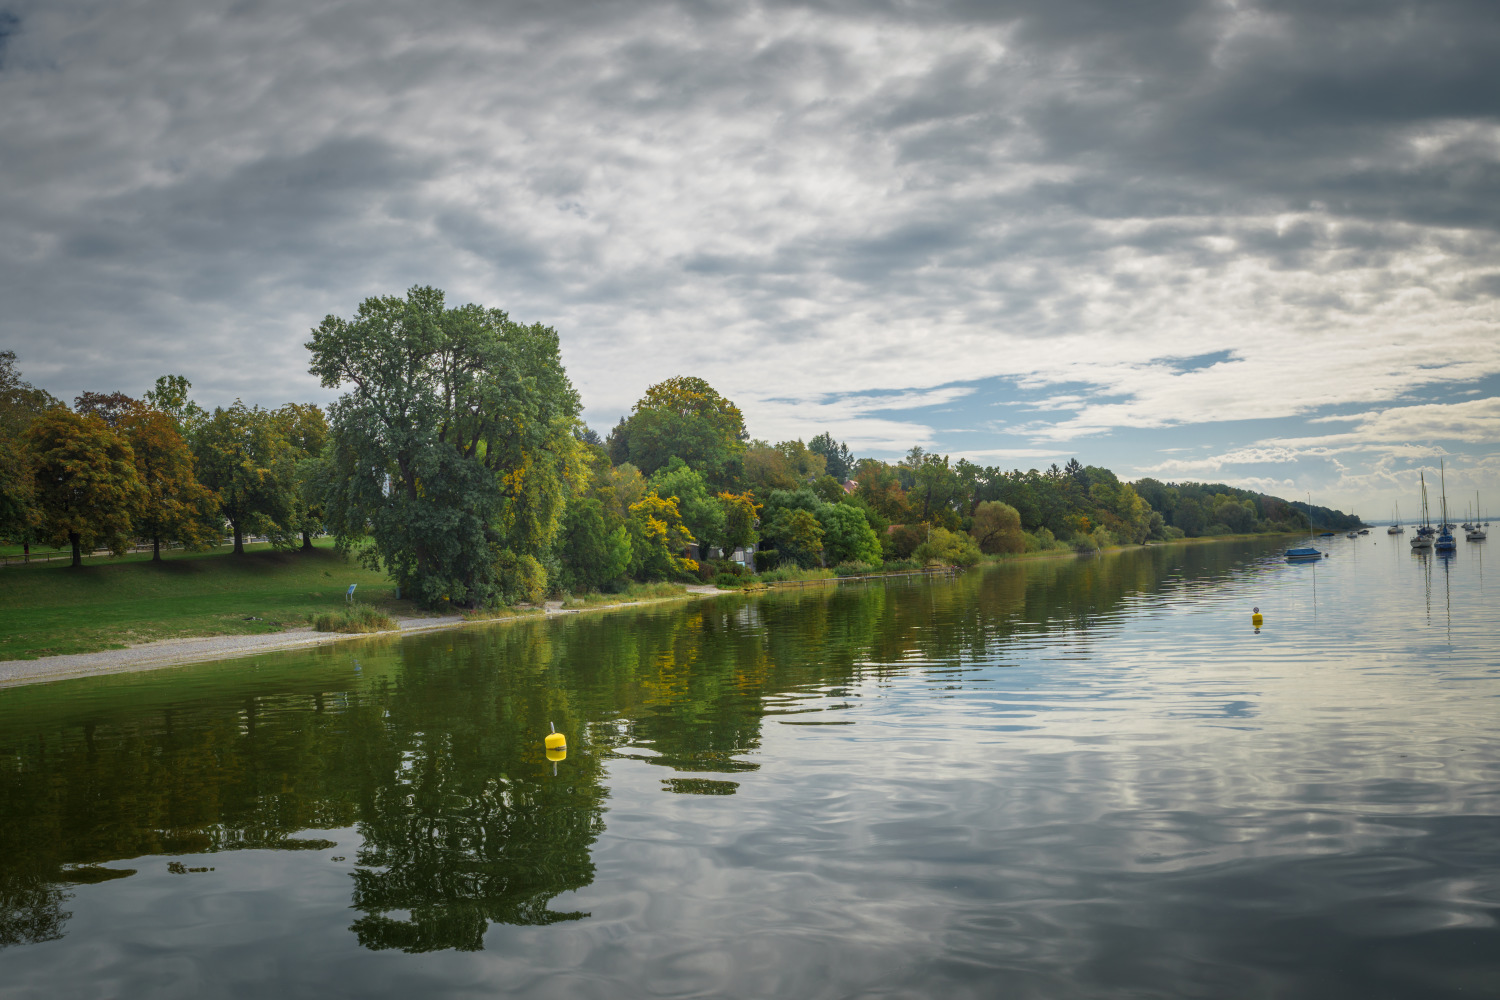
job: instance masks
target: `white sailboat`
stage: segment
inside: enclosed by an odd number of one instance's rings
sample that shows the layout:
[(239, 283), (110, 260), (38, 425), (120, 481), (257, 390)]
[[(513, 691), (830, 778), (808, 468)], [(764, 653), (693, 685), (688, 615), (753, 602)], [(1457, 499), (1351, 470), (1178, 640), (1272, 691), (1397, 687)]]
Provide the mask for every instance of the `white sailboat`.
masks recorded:
[(1435, 531), (1430, 524), (1430, 519), (1427, 494), (1425, 486), (1425, 474), (1419, 473), (1421, 484), (1421, 521), (1410, 544), (1413, 550), (1425, 552), (1433, 547)]
[(1470, 528), (1466, 531), (1466, 539), (1469, 541), (1481, 541), (1486, 539), (1487, 533), (1488, 522), (1480, 523), (1480, 507), (1478, 490), (1476, 492), (1476, 501), (1474, 522)]
[(1399, 511), (1399, 503), (1394, 506), (1392, 524), (1387, 530), (1387, 535), (1398, 535), (1404, 533), (1404, 527), (1400, 524)]

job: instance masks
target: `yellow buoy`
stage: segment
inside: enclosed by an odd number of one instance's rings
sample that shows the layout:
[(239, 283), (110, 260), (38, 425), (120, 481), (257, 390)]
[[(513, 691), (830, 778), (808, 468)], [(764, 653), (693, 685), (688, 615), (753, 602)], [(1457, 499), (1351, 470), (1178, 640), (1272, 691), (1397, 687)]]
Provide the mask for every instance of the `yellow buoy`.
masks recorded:
[(1258, 629), (1263, 625), (1263, 616), (1257, 607), (1253, 608), (1252, 621), (1253, 626)]
[(555, 731), (555, 726), (549, 724), (553, 731), (544, 738), (544, 745), (548, 751), (559, 750), (565, 750), (566, 745), (565, 736)]
[(566, 759), (567, 753), (565, 747), (558, 747), (556, 748), (549, 748), (545, 751), (546, 757), (549, 761), (558, 762)]

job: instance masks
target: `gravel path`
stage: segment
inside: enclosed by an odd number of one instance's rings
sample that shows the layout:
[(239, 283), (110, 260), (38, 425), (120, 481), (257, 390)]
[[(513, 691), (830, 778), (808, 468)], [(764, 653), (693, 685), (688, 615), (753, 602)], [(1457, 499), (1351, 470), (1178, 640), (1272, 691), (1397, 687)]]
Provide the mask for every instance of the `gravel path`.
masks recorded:
[[(74, 677), (148, 670), (170, 665), (246, 656), (268, 651), (299, 648), (344, 640), (392, 633), (349, 634), (316, 632), (308, 626), (277, 633), (199, 637), (158, 641), (119, 649), (25, 660), (0, 661), (0, 687)], [(458, 616), (399, 619), (397, 623), (402, 634), (462, 625), (466, 620)]]
[[(390, 632), (356, 634), (315, 632), (309, 626), (271, 634), (200, 637), (158, 641), (114, 650), (47, 657), (41, 659), (0, 661), (0, 688), (67, 678), (149, 670), (172, 665), (232, 658), (278, 650), (301, 648), (350, 639), (394, 634)], [(459, 615), (397, 619), (400, 635), (465, 625), (518, 620), (522, 618), (490, 619), (473, 623)], [(726, 593), (711, 586), (694, 586), (686, 588), (691, 595), (704, 596)], [(561, 610), (561, 602), (549, 602), (544, 610), (547, 617), (581, 612)], [(637, 605), (639, 601), (581, 609), (596, 611)]]

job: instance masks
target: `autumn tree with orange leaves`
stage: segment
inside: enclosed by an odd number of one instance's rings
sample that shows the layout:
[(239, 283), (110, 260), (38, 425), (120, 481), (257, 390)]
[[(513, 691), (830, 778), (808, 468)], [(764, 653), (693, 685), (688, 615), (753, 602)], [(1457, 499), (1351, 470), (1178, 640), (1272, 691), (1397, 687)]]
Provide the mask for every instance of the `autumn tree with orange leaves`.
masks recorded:
[(181, 543), (186, 548), (199, 548), (214, 538), (219, 529), (212, 519), (218, 508), (216, 496), (196, 480), (192, 453), (172, 416), (157, 409), (138, 407), (120, 417), (118, 428), (131, 447), (138, 477), (149, 498), (134, 523), (138, 536), (152, 540), (153, 561), (159, 561), (162, 541)]
[(104, 545), (117, 554), (123, 554), (130, 544), (135, 522), (148, 496), (140, 481), (131, 447), (97, 415), (83, 416), (58, 407), (37, 416), (22, 436), (32, 459), (35, 502), (40, 536), (56, 545), (71, 544), (73, 568), (81, 567), (82, 547)]

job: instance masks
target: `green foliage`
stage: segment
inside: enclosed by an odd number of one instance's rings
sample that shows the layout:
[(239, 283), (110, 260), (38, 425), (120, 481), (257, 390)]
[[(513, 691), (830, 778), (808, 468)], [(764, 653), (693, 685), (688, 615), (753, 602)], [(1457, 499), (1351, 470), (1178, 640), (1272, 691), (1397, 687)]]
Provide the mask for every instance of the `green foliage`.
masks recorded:
[(764, 536), (774, 543), (783, 566), (789, 561), (804, 568), (820, 564), (823, 549), (823, 529), (816, 516), (807, 509), (791, 507), (780, 507), (763, 526)]
[(833, 563), (858, 562), (868, 564), (878, 564), (883, 556), (879, 538), (868, 524), (862, 511), (857, 507), (841, 504), (825, 504), (814, 512), (823, 530), (823, 544), (826, 560)]
[(230, 408), (216, 408), (211, 417), (200, 427), (194, 441), (195, 468), (199, 481), (216, 494), (220, 511), (233, 531), (235, 554), (243, 554), (243, 536), (256, 533), (279, 534), (290, 519), (294, 503), (290, 447), (280, 435), (272, 413), (236, 400)]
[(557, 544), (559, 560), (563, 568), (561, 586), (574, 593), (602, 589), (620, 579), (630, 568), (632, 547), (628, 529), (622, 524), (611, 531), (606, 526), (602, 502), (591, 497), (575, 501), (568, 506)]
[(1009, 553), (1020, 553), (1026, 550), (1019, 512), (1013, 507), (1000, 501), (985, 501), (976, 506), (970, 531), (981, 551), (988, 554)]
[(752, 552), (760, 539), (756, 525), (761, 507), (755, 503), (753, 495), (748, 492), (737, 494), (722, 491), (718, 496), (725, 514), (723, 534), (723, 548), (726, 556), (741, 548)]
[(608, 606), (637, 602), (679, 599), (688, 596), (684, 584), (659, 581), (657, 582), (631, 583), (616, 591), (601, 593), (593, 592), (574, 595), (564, 601), (562, 607), (569, 610)]
[(914, 525), (899, 525), (893, 528), (888, 535), (890, 553), (898, 559), (905, 559), (910, 558), (919, 546), (927, 540), (929, 532), (928, 526), (918, 524)]
[(852, 474), (855, 465), (853, 456), (845, 443), (836, 443), (829, 432), (823, 432), (810, 440), (807, 445), (808, 449), (824, 458), (826, 474), (840, 484)]
[(35, 497), (31, 457), (20, 438), (38, 415), (62, 405), (54, 397), (24, 381), (15, 369), (15, 352), (0, 350), (0, 536), (30, 540), (38, 517), (34, 507)]
[(874, 564), (857, 561), (846, 561), (834, 566), (834, 572), (838, 577), (857, 576), (871, 574), (879, 571), (881, 567), (879, 563)]
[(528, 553), (516, 553), (507, 549), (502, 549), (495, 553), (494, 566), (495, 593), (499, 604), (510, 605), (521, 603), (542, 604), (546, 597), (548, 586), (547, 574), (540, 561)]
[(505, 592), (535, 589), (530, 576), (556, 535), (567, 494), (585, 481), (584, 447), (572, 434), (579, 401), (561, 365), (556, 331), (540, 325), (520, 326), (501, 311), (470, 305), (447, 309), (440, 290), (415, 286), (405, 295), (365, 299), (350, 321), (329, 315), (312, 333), (312, 369), (326, 387), (351, 386), (330, 409), (333, 488), (327, 498), (326, 523), (346, 549), (368, 534), (374, 542), (368, 553), (419, 601), (432, 606), (445, 598), (471, 606), (494, 604)]
[(764, 583), (791, 582), (801, 582), (834, 579), (836, 575), (833, 570), (818, 567), (806, 568), (798, 566), (795, 562), (787, 561), (774, 569), (758, 574), (757, 580)]
[(829, 475), (824, 475), (814, 482), (812, 486), (813, 490), (818, 497), (826, 503), (834, 504), (843, 502), (847, 495), (840, 481)]
[(685, 555), (687, 547), (695, 541), (683, 524), (676, 501), (649, 491), (641, 500), (631, 506), (629, 523), (632, 573), (650, 579), (669, 579), (696, 572), (697, 563)]
[(725, 545), (726, 523), (726, 510), (718, 497), (710, 493), (703, 477), (675, 455), (665, 466), (650, 477), (649, 486), (658, 496), (675, 499), (684, 525), (700, 547), (700, 553), (706, 558), (708, 548)]
[(1026, 532), (1024, 538), (1025, 552), (1032, 553), (1055, 551), (1066, 551), (1070, 548), (1066, 543), (1058, 540), (1048, 528), (1040, 527), (1034, 531)]
[(680, 458), (713, 484), (726, 484), (744, 452), (747, 438), (740, 410), (702, 379), (680, 376), (652, 385), (635, 405), (632, 414), (613, 430), (610, 441), (611, 453), (617, 465), (628, 461), (649, 475), (666, 466), (673, 456)]
[(354, 602), (335, 610), (316, 615), (313, 619), (313, 628), (320, 632), (359, 633), (371, 633), (396, 629), (397, 625), (390, 617), (372, 606), (359, 602)]
[(153, 389), (145, 392), (145, 400), (150, 407), (165, 413), (174, 421), (180, 433), (189, 440), (209, 417), (209, 413), (187, 396), (192, 384), (182, 375), (166, 375), (158, 378)]
[(103, 545), (120, 554), (129, 546), (134, 523), (149, 495), (141, 484), (130, 446), (96, 416), (83, 417), (61, 408), (50, 410), (35, 418), (21, 437), (29, 456), (39, 537), (58, 545), (68, 542), (73, 550), (73, 566), (81, 566), (81, 548)]
[(939, 527), (933, 527), (929, 536), (914, 552), (913, 556), (921, 563), (939, 562), (945, 565), (971, 567), (981, 560), (980, 549), (972, 537), (965, 533), (952, 531)]
[(173, 419), (163, 411), (141, 407), (125, 415), (120, 424), (120, 432), (130, 444), (138, 476), (146, 492), (146, 499), (134, 521), (134, 532), (153, 542), (153, 558), (159, 560), (161, 542), (178, 543), (189, 549), (200, 548), (217, 541), (222, 525), (218, 517), (218, 501), (213, 492), (198, 482), (194, 473), (192, 453)]

